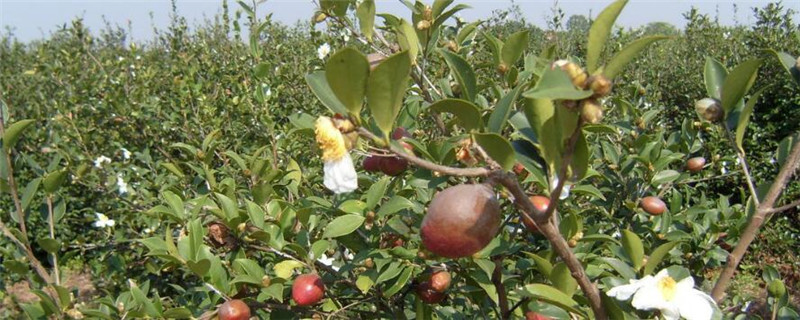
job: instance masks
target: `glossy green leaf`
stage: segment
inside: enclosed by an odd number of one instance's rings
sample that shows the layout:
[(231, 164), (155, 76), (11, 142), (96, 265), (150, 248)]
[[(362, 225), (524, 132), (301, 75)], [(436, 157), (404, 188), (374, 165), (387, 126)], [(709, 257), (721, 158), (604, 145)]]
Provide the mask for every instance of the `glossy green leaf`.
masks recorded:
[(189, 234), (189, 255), (191, 256), (185, 257), (189, 260), (194, 260), (198, 258), (203, 244), (203, 239), (205, 232), (200, 218), (196, 218), (190, 222), (187, 227)]
[(734, 108), (745, 95), (753, 84), (756, 78), (758, 70), (763, 61), (759, 59), (752, 59), (742, 63), (732, 70), (725, 79), (722, 87), (721, 98), (721, 103), (726, 116), (727, 117)]
[(44, 178), (43, 182), (44, 188), (46, 192), (51, 194), (56, 192), (63, 184), (66, 180), (68, 176), (68, 172), (65, 168), (61, 170), (55, 171), (50, 173)]
[(158, 318), (161, 316), (161, 312), (157, 309), (155, 305), (151, 300), (147, 298), (146, 294), (137, 286), (132, 286), (130, 289), (131, 294), (135, 302), (139, 304), (143, 309), (144, 313), (154, 318)]
[(30, 205), (37, 191), (38, 191), (42, 181), (42, 178), (35, 178), (28, 183), (22, 192), (21, 201), (23, 211), (27, 209)]
[(800, 141), (800, 132), (793, 134), (788, 136), (781, 140), (776, 151), (776, 155), (775, 156), (779, 167), (783, 167), (793, 147), (798, 144), (798, 141)]
[(411, 63), (408, 51), (404, 51), (391, 56), (381, 62), (369, 76), (367, 88), (367, 101), (370, 110), (376, 123), (383, 133), (385, 138), (388, 138), (393, 126), (395, 120), (402, 106), (403, 98), (407, 88), (407, 84), (411, 68)]
[(501, 50), (501, 62), (509, 68), (515, 65), (523, 54), (528, 45), (530, 32), (529, 30), (523, 30), (510, 35), (505, 41)]
[(800, 84), (800, 70), (797, 65), (797, 59), (791, 55), (785, 52), (780, 52), (770, 49), (769, 51), (776, 55), (780, 63), (784, 68), (792, 77), (797, 84)]
[(621, 260), (614, 258), (604, 257), (599, 259), (604, 262), (613, 268), (618, 273), (623, 277), (629, 279), (636, 279), (636, 271), (629, 265)]
[(718, 61), (710, 57), (706, 57), (706, 60), (704, 68), (704, 80), (706, 89), (708, 96), (717, 100), (721, 99), (722, 86), (728, 73), (725, 67)]
[(528, 256), (532, 258), (536, 264), (537, 268), (544, 276), (549, 278), (552, 272), (553, 268), (552, 263), (548, 260), (538, 255), (527, 252), (523, 252)]
[(60, 250), (61, 246), (61, 243), (55, 239), (49, 238), (41, 238), (37, 240), (37, 244), (48, 253), (56, 253)]
[(362, 34), (367, 40), (367, 41), (371, 41), (373, 36), (375, 15), (376, 12), (374, 0), (363, 0), (356, 10), (356, 16), (358, 17), (360, 30)]
[(488, 132), (501, 133), (507, 123), (515, 102), (522, 88), (523, 87), (517, 87), (506, 93), (496, 104), (488, 121)]
[(175, 164), (167, 162), (162, 162), (158, 165), (166, 169), (180, 178), (183, 178), (185, 175)]
[(411, 65), (415, 65), (420, 49), (420, 41), (416, 32), (416, 30), (406, 19), (401, 19), (398, 28), (397, 32), (398, 42), (400, 47), (403, 51), (407, 51), (409, 56)]
[(475, 130), (479, 130), (482, 126), (481, 112), (478, 107), (469, 101), (458, 99), (443, 99), (436, 102), (429, 106), (429, 111), (441, 113), (445, 112), (454, 114), (458, 119), (460, 124), (468, 131)]
[(505, 170), (511, 170), (516, 162), (515, 153), (513, 148), (509, 142), (502, 136), (495, 133), (474, 133), (473, 136), (474, 140), (485, 150), (487, 154)]
[(587, 69), (590, 73), (594, 73), (598, 66), (598, 63), (607, 39), (621, 11), (627, 3), (627, 0), (617, 0), (605, 8), (597, 17), (590, 28), (587, 43), (587, 55), (586, 59), (587, 63)]
[(750, 97), (744, 107), (741, 111), (738, 116), (738, 123), (736, 127), (735, 136), (735, 141), (737, 146), (742, 153), (744, 153), (743, 142), (745, 132), (749, 123), (752, 112), (761, 95), (767, 87), (763, 87)]
[(629, 230), (622, 230), (622, 242), (623, 248), (633, 264), (635, 270), (639, 270), (643, 265), (644, 251), (642, 242), (638, 235)]
[(541, 78), (537, 83), (535, 87), (523, 93), (523, 96), (530, 98), (537, 99), (566, 100), (578, 100), (590, 97), (594, 93), (590, 90), (584, 90), (576, 88), (569, 76), (566, 72), (559, 68), (554, 69), (546, 68)]
[(590, 156), (590, 152), (587, 141), (586, 142), (585, 134), (581, 131), (576, 142), (574, 149), (573, 157), (570, 166), (571, 172), (571, 176), (575, 177), (577, 181), (584, 178), (586, 174), (589, 167)]
[(670, 250), (676, 246), (680, 242), (672, 241), (673, 242), (668, 242), (661, 245), (651, 252), (645, 265), (642, 274), (644, 276), (650, 275), (658, 266), (661, 262), (668, 254)]
[(271, 67), (270, 69), (270, 64), (265, 62), (264, 62), (257, 64), (253, 69), (253, 70), (255, 77), (260, 78), (266, 78), (269, 74)]
[(215, 193), (218, 202), (224, 214), (227, 221), (230, 221), (238, 217), (238, 207), (236, 201), (223, 194), (219, 193)]
[(664, 170), (656, 173), (651, 180), (651, 184), (655, 186), (666, 183), (675, 181), (680, 177), (680, 173), (674, 170)]
[(356, 214), (348, 214), (336, 218), (328, 224), (323, 235), (324, 238), (332, 238), (346, 235), (351, 233), (358, 229), (362, 225), (365, 220), (363, 216)]
[(3, 136), (3, 147), (6, 152), (12, 149), (20, 138), (24, 130), (34, 124), (34, 120), (29, 119), (25, 119), (16, 122), (6, 127)]
[(170, 191), (163, 191), (162, 195), (170, 208), (174, 213), (177, 217), (181, 218), (185, 217), (185, 208), (183, 200), (179, 196), (175, 194)]
[(556, 172), (556, 166), (561, 162), (562, 138), (562, 128), (556, 116), (555, 107), (552, 100), (546, 99), (525, 99), (523, 109), (526, 116), (531, 127), (535, 132), (539, 146), (540, 154), (547, 164), (549, 172)]
[(460, 85), (462, 94), (465, 100), (471, 101), (475, 101), (477, 93), (477, 86), (476, 77), (471, 65), (459, 55), (446, 50), (440, 49), (438, 51), (445, 60), (457, 82)]
[(529, 284), (516, 291), (520, 296), (529, 297), (552, 304), (565, 310), (586, 317), (586, 315), (582, 310), (578, 309), (578, 303), (574, 300), (556, 288), (543, 284)]
[(412, 274), (414, 268), (409, 266), (404, 268), (402, 272), (397, 278), (394, 284), (387, 289), (383, 293), (384, 297), (388, 298), (391, 297), (405, 287), (409, 280)]
[(289, 279), (292, 276), (294, 269), (304, 266), (304, 263), (294, 260), (286, 260), (275, 264), (273, 267), (273, 269), (277, 277), (285, 279)]
[(193, 318), (193, 314), (192, 313), (189, 309), (183, 307), (180, 307), (176, 308), (172, 308), (165, 310), (162, 314), (163, 318), (170, 319), (189, 319)]
[(374, 280), (369, 276), (364, 273), (360, 274), (362, 275), (359, 275), (356, 281), (356, 285), (359, 290), (364, 294), (366, 294), (374, 284)]
[(320, 101), (324, 105), (332, 112), (336, 114), (347, 114), (348, 110), (336, 97), (329, 85), (324, 71), (316, 71), (306, 75), (305, 79), (311, 90)]
[(390, 178), (388, 177), (384, 177), (372, 184), (369, 189), (366, 195), (366, 209), (370, 210), (374, 210), (377, 205), (384, 196), (386, 192)]
[(618, 53), (613, 57), (610, 60), (603, 68), (603, 73), (609, 80), (613, 80), (624, 68), (629, 63), (634, 59), (645, 49), (654, 42), (671, 38), (667, 36), (651, 36), (649, 37), (644, 37), (636, 40), (627, 45)]
[(331, 90), (338, 99), (349, 111), (351, 115), (358, 117), (362, 106), (365, 93), (367, 80), (369, 73), (369, 63), (364, 55), (358, 51), (352, 48), (346, 48), (338, 51), (329, 58), (325, 70), (325, 76)]
[(553, 283), (556, 288), (570, 297), (573, 295), (578, 287), (577, 281), (572, 277), (571, 272), (568, 268), (563, 262), (559, 262), (553, 267), (552, 271), (549, 276), (550, 281)]

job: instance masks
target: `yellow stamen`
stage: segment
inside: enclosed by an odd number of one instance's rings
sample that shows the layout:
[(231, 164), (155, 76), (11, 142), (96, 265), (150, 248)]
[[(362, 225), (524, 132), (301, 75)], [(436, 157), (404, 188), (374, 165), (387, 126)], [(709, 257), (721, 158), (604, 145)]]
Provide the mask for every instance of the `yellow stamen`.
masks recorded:
[(658, 281), (657, 286), (663, 297), (667, 301), (671, 301), (675, 297), (677, 289), (676, 286), (676, 281), (668, 276)]
[(315, 128), (316, 140), (323, 152), (322, 157), (323, 161), (333, 161), (341, 159), (347, 152), (345, 142), (342, 134), (336, 127), (330, 118), (326, 117), (319, 117), (316, 122)]

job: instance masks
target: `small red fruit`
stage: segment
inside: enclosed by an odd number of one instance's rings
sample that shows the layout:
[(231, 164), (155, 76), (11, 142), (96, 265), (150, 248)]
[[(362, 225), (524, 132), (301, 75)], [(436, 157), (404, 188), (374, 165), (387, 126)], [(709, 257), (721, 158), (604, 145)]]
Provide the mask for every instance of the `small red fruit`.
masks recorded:
[(408, 167), (408, 163), (405, 159), (394, 156), (392, 157), (384, 157), (381, 162), (380, 170), (385, 174), (391, 176), (397, 176), (403, 173)]
[(249, 319), (251, 315), (249, 307), (241, 300), (236, 299), (227, 301), (220, 306), (218, 310), (218, 316), (220, 320), (245, 320)]
[(442, 292), (446, 291), (449, 287), (451, 282), (451, 276), (448, 271), (441, 271), (434, 272), (431, 276), (430, 283), (430, 287), (434, 290), (438, 292)]
[(402, 127), (399, 127), (395, 129), (392, 134), (391, 137), (393, 140), (400, 140), (405, 137), (410, 137), (410, 135), (406, 129)]
[(307, 306), (312, 305), (318, 302), (323, 298), (324, 292), (324, 284), (321, 279), (317, 274), (304, 274), (297, 277), (294, 282), (292, 288), (292, 297), (298, 306)]
[[(550, 200), (548, 197), (543, 196), (539, 195), (531, 196), (529, 198), (533, 205), (536, 210), (542, 212), (546, 212), (549, 206)], [(523, 223), (530, 232), (538, 233), (539, 231), (538, 227), (524, 219), (523, 218)]]
[(444, 299), (445, 295), (443, 292), (435, 291), (431, 286), (431, 282), (425, 281), (416, 287), (416, 292), (419, 298), (425, 303), (432, 304), (436, 304), (440, 302)]
[(696, 173), (702, 170), (706, 162), (705, 158), (701, 157), (696, 157), (689, 159), (686, 164), (686, 168), (691, 172)]
[(666, 204), (659, 198), (655, 196), (649, 196), (642, 199), (640, 205), (643, 210), (649, 214), (657, 216), (663, 214), (666, 210)]
[(362, 164), (364, 169), (369, 172), (374, 172), (381, 171), (383, 157), (370, 155), (363, 160), (363, 164)]
[(526, 311), (525, 318), (527, 320), (551, 320), (552, 318), (542, 315), (533, 311), (528, 311), (527, 313)]

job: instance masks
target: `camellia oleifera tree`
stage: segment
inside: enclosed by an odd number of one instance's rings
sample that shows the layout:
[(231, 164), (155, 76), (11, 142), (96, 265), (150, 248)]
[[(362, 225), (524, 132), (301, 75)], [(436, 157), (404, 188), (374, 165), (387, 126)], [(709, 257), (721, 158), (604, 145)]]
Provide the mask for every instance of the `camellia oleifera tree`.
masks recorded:
[[(158, 164), (169, 174), (159, 179), (159, 204), (144, 212), (159, 223), (159, 234), (135, 241), (145, 248), (147, 270), (158, 279), (131, 278), (125, 291), (79, 306), (60, 282), (57, 224), (66, 211), (58, 196), (69, 177), (59, 158), (20, 191), (14, 176), (14, 146), (33, 121), (0, 122), (4, 156), (0, 170), (14, 206), (9, 224), (0, 221), (0, 230), (13, 246), (15, 259), (4, 261), (4, 268), (28, 275), (27, 261), (43, 289), (34, 291), (40, 300), (23, 307), (30, 317), (171, 318), (235, 319), (304, 317), (325, 318), (471, 319), (482, 318), (710, 319), (728, 315), (723, 306), (727, 284), (763, 223), (776, 213), (799, 205), (797, 200), (778, 198), (800, 162), (800, 136), (783, 139), (775, 157), (782, 169), (772, 182), (760, 183), (751, 178), (743, 145), (749, 118), (763, 90), (754, 77), (761, 64), (779, 62), (799, 84), (798, 61), (787, 53), (774, 52), (731, 68), (709, 57), (703, 71), (708, 97), (697, 97), (697, 119), (685, 119), (679, 132), (665, 132), (659, 121), (659, 108), (617, 97), (612, 90), (616, 79), (643, 49), (666, 36), (643, 37), (617, 49), (604, 46), (626, 1), (613, 2), (595, 18), (588, 31), (585, 57), (555, 57), (555, 47), (530, 48), (528, 30), (501, 36), (481, 31), (481, 22), (465, 23), (454, 15), (468, 7), (445, 0), (407, 3), (412, 21), (388, 14), (376, 14), (375, 1), (321, 1), (312, 21), (359, 42), (354, 46), (321, 45), (318, 51), (319, 68), (304, 77), (321, 104), (316, 114), (270, 112), (259, 119), (267, 123), (270, 145), (256, 147), (248, 154), (224, 149), (220, 130), (211, 131), (199, 144), (176, 143), (170, 146), (186, 160)], [(706, 168), (705, 142), (711, 131), (727, 138), (747, 183), (740, 187), (745, 203), (730, 203), (728, 196), (705, 193), (704, 182), (719, 177)], [(254, 7), (239, 3), (250, 18), (250, 51), (255, 79), (269, 79), (271, 68), (259, 41), (267, 22), (259, 22)], [(796, 318), (778, 272), (765, 266), (770, 308), (776, 317)], [(26, 227), (26, 208), (40, 198), (49, 233), (35, 238)], [(268, 91), (256, 90), (250, 105), (270, 104)], [(98, 216), (97, 227), (113, 227), (113, 220)], [(49, 264), (38, 260), (39, 248), (47, 254)], [(708, 270), (721, 270), (718, 276), (708, 276)]]

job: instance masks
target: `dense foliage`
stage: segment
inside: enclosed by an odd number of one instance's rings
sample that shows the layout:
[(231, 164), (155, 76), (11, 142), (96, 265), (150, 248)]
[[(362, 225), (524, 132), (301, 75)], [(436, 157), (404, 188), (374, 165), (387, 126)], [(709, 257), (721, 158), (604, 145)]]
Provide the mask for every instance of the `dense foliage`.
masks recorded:
[[(0, 42), (0, 88), (4, 128), (3, 144), (10, 161), (0, 160), (1, 220), (14, 237), (30, 244), (33, 255), (56, 280), (48, 287), (23, 249), (6, 234), (0, 240), (1, 317), (116, 318), (210, 317), (228, 298), (245, 299), (255, 317), (278, 318), (299, 316), (463, 319), (521, 317), (529, 310), (556, 318), (593, 314), (566, 264), (541, 233), (527, 232), (512, 195), (497, 187), (504, 226), (487, 247), (468, 258), (448, 259), (435, 256), (423, 247), (420, 228), (429, 203), (440, 189), (481, 179), (450, 176), (414, 165), (394, 176), (366, 170), (359, 163), (369, 156), (389, 156), (400, 144), (387, 138), (392, 129), (403, 126), (409, 134), (400, 140), (422, 160), (459, 168), (489, 166), (478, 145), (506, 170), (515, 172), (526, 194), (548, 194), (559, 183), (552, 178), (559, 166), (525, 109), (528, 89), (550, 98), (527, 83), (545, 82), (552, 62), (560, 58), (587, 65), (587, 37), (593, 21), (578, 15), (565, 20), (557, 10), (546, 30), (526, 23), (517, 8), (499, 12), (482, 24), (468, 23), (442, 9), (426, 21), (424, 5), (417, 4), (413, 23), (378, 14), (375, 23), (391, 45), (381, 49), (408, 52), (411, 32), (421, 44), (409, 86), (399, 87), (402, 106), (387, 123), (370, 94), (357, 97), (356, 112), (324, 72), (333, 68), (332, 58), (345, 51), (359, 57), (380, 48), (378, 37), (363, 27), (366, 9), (325, 1), (310, 23), (291, 27), (257, 16), (258, 7), (236, 4), (205, 24), (192, 28), (175, 12), (170, 26), (147, 43), (130, 43), (123, 28), (88, 30), (79, 18), (41, 40), (23, 43), (6, 34)], [(708, 95), (708, 68), (733, 70), (757, 57), (762, 61), (753, 86), (742, 103), (756, 99), (742, 147), (758, 192), (766, 192), (781, 167), (791, 142), (785, 139), (800, 131), (800, 88), (773, 52), (800, 55), (800, 31), (791, 11), (773, 3), (753, 10), (753, 26), (721, 26), (708, 16), (691, 10), (683, 31), (659, 22), (637, 29), (614, 28), (596, 62), (603, 65), (634, 40), (655, 35), (652, 45), (617, 74), (611, 94), (603, 99), (604, 120), (577, 130), (585, 152), (572, 165), (567, 197), (558, 203), (560, 232), (601, 292), (667, 268), (673, 277), (693, 277), (698, 289), (709, 292), (755, 209), (736, 148), (723, 127), (698, 118), (693, 104)], [(772, 216), (752, 246), (715, 316), (793, 317), (800, 303), (800, 220), (796, 206)], [(361, 139), (351, 153), (357, 165), (359, 189), (351, 194), (332, 194), (323, 187), (323, 162), (315, 142), (316, 117), (334, 115), (328, 109), (350, 111), (350, 118), (377, 139)], [(321, 303), (299, 303), (291, 297), (298, 274), (318, 272), (326, 289)], [(604, 305), (613, 318), (657, 316), (604, 296)], [(424, 287), (432, 273), (445, 269), (453, 276), (444, 297)], [(658, 196), (666, 201), (666, 213), (653, 216), (638, 206), (645, 196)], [(791, 180), (775, 208), (800, 198), (800, 180)], [(685, 170), (686, 159), (703, 156), (707, 162), (700, 172)], [(775, 295), (778, 284), (788, 293)], [(435, 21), (421, 29), (418, 22)]]

